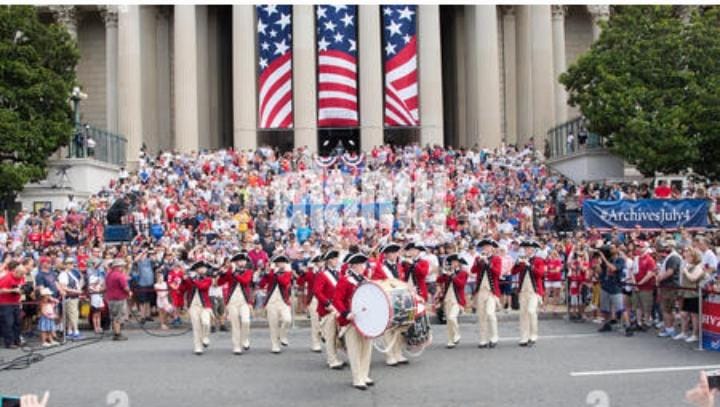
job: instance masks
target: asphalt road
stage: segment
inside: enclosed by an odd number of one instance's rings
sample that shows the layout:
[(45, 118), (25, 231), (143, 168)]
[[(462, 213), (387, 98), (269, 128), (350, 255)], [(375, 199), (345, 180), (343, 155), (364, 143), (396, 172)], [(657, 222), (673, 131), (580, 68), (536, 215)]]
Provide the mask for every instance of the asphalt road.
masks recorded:
[[(454, 350), (445, 349), (446, 333), (444, 326), (434, 326), (434, 344), (419, 357), (404, 367), (385, 367), (383, 355), (373, 351), (371, 374), (377, 385), (365, 392), (352, 389), (349, 369), (334, 372), (325, 367), (323, 355), (309, 352), (309, 332), (305, 327), (291, 331), (290, 346), (280, 355), (270, 354), (267, 329), (253, 329), (250, 351), (242, 356), (231, 355), (229, 333), (214, 333), (209, 351), (201, 357), (191, 354), (191, 335), (168, 338), (151, 337), (140, 331), (129, 332), (130, 340), (121, 344), (106, 340), (50, 357), (23, 370), (0, 372), (0, 392), (7, 394), (50, 391), (50, 406), (149, 406), (153, 407), (200, 406), (335, 406), (339, 405), (420, 406), (683, 406), (684, 392), (696, 383), (698, 369), (692, 366), (720, 365), (720, 354), (696, 351), (693, 346), (643, 333), (627, 339), (619, 333), (597, 334), (595, 325), (552, 320), (540, 322), (540, 339), (536, 347), (530, 349), (517, 347), (517, 322), (504, 322), (500, 324), (501, 342), (495, 350), (477, 349), (476, 324), (462, 324), (462, 343)], [(636, 373), (603, 371), (646, 368), (685, 367), (689, 370)], [(2, 350), (0, 358), (6, 360), (17, 354)]]

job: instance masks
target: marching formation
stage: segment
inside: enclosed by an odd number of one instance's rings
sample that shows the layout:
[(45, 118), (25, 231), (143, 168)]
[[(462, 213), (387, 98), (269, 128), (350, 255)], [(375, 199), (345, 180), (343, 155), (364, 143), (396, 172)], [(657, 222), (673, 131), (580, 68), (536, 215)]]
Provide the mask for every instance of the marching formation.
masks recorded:
[[(308, 287), (306, 302), (311, 322), (311, 351), (320, 353), (324, 342), (326, 364), (330, 369), (339, 370), (346, 366), (339, 353), (344, 350), (352, 373), (352, 383), (355, 388), (363, 390), (375, 384), (370, 376), (371, 353), (374, 347), (383, 352), (388, 366), (396, 366), (409, 363), (408, 354), (422, 349), (431, 343), (426, 278), (431, 265), (421, 256), (426, 247), (416, 242), (401, 243), (389, 242), (378, 247), (369, 255), (363, 253), (354, 245), (347, 252), (331, 248), (310, 258), (303, 272), (295, 272), (287, 255), (278, 255), (270, 259), (271, 267), (254, 272), (249, 254), (240, 251), (218, 266), (202, 260), (192, 264), (182, 282), (181, 291), (188, 302), (193, 334), (193, 352), (200, 356), (208, 346), (212, 312), (209, 290), (214, 284), (228, 285), (226, 307), (231, 327), (233, 353), (239, 355), (250, 349), (249, 335), (251, 310), (254, 306), (264, 307), (268, 319), (272, 353), (278, 354), (289, 345), (288, 333), (292, 320), (292, 287)], [(500, 309), (501, 258), (496, 254), (499, 244), (490, 238), (475, 242), (480, 252), (471, 265), (458, 252), (446, 256), (433, 303), (439, 316), (444, 315), (447, 321), (448, 339), (447, 348), (454, 348), (461, 340), (457, 318), (466, 305), (465, 290), (469, 276), (473, 274), (478, 282), (471, 298), (478, 314), (480, 348), (494, 348), (498, 342), (496, 310)], [(512, 269), (512, 273), (519, 275), (521, 347), (532, 346), (537, 340), (538, 331), (537, 312), (542, 302), (545, 262), (535, 256), (536, 242), (522, 242), (525, 252)], [(253, 304), (255, 286), (266, 292), (262, 304)]]

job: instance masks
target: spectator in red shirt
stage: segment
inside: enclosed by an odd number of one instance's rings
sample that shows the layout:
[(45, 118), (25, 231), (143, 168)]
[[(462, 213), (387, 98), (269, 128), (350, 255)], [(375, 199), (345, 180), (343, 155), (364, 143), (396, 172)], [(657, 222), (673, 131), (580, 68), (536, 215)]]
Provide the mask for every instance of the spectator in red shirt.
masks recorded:
[(20, 306), (22, 287), (25, 283), (25, 277), (26, 271), (22, 265), (13, 259), (6, 266), (6, 271), (0, 280), (0, 325), (5, 348), (12, 349), (21, 346), (20, 331), (21, 327), (20, 310)]
[(118, 341), (127, 340), (127, 337), (123, 336), (121, 332), (121, 324), (126, 314), (127, 300), (131, 295), (130, 289), (128, 283), (128, 268), (126, 262), (121, 259), (117, 259), (112, 262), (112, 267), (106, 278), (106, 298), (108, 302), (112, 324), (113, 334), (114, 332), (113, 340)]
[(642, 253), (638, 260), (637, 274), (634, 277), (635, 286), (631, 299), (632, 303), (632, 307), (636, 312), (636, 328), (643, 329), (650, 326), (650, 320), (652, 315), (653, 299), (653, 292), (656, 286), (656, 272), (657, 266), (652, 254), (652, 250), (646, 242), (642, 249)]
[(562, 271), (563, 263), (559, 256), (557, 251), (553, 250), (550, 254), (547, 261), (547, 271), (545, 281), (546, 290), (543, 305), (559, 305), (562, 301), (561, 297), (562, 281)]
[(672, 189), (666, 183), (666, 181), (662, 180), (660, 180), (654, 191), (654, 198), (661, 199), (669, 199), (672, 193)]

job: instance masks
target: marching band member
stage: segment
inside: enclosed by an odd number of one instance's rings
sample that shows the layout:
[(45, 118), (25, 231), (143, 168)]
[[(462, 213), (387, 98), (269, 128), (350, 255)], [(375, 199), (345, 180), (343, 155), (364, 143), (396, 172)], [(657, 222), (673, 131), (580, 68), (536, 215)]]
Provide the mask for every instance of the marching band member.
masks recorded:
[(240, 355), (245, 350), (249, 349), (250, 316), (253, 299), (252, 292), (253, 276), (254, 272), (250, 266), (250, 260), (246, 253), (242, 252), (236, 254), (231, 257), (231, 264), (222, 275), (218, 278), (218, 285), (228, 284), (228, 299), (226, 308), (230, 319), (233, 350), (233, 354)]
[(292, 316), (291, 311), (291, 296), (292, 274), (290, 271), (289, 259), (285, 256), (279, 255), (270, 260), (276, 266), (262, 277), (259, 283), (260, 288), (267, 288), (267, 295), (265, 304), (271, 339), (271, 352), (277, 354), (281, 352), (280, 345), (288, 347), (288, 342), (287, 335)]
[(428, 261), (421, 258), (420, 254), (426, 250), (425, 247), (420, 244), (414, 243), (411, 242), (405, 246), (405, 252), (410, 259), (410, 261), (403, 264), (403, 280), (411, 286), (423, 300), (427, 302), (428, 298), (428, 291), (426, 282), (426, 278), (429, 273), (430, 267)]
[(500, 256), (495, 255), (494, 250), (498, 245), (494, 240), (488, 239), (482, 239), (477, 245), (481, 250), (472, 267), (471, 272), (476, 275), (476, 287), (473, 296), (476, 303), (480, 337), (479, 348), (493, 348), (497, 345), (498, 339), (498, 332), (496, 311), (500, 306), (500, 289), (499, 285), (502, 269), (502, 260)]
[(322, 254), (311, 258), (303, 272), (299, 270), (296, 282), (297, 286), (305, 288), (305, 305), (310, 318), (311, 328), (311, 350), (314, 352), (321, 352), (321, 331), (318, 312), (317, 311), (317, 300), (313, 294), (313, 287), (316, 274), (320, 271), (322, 262)]
[(209, 346), (209, 337), (212, 312), (212, 303), (209, 297), (209, 290), (212, 283), (212, 279), (207, 273), (211, 266), (205, 262), (201, 261), (193, 264), (190, 269), (191, 272), (185, 278), (183, 282), (184, 292), (190, 292), (189, 299), (189, 312), (193, 333), (194, 353), (197, 355), (203, 355), (203, 349)]
[(342, 328), (353, 378), (353, 386), (361, 391), (374, 384), (369, 375), (372, 347), (372, 341), (362, 335), (352, 323), (354, 315), (351, 311), (351, 301), (357, 287), (368, 278), (368, 271), (366, 265), (368, 257), (361, 253), (356, 253), (347, 260), (349, 267), (346, 274), (340, 278), (333, 297), (333, 304), (338, 313), (338, 323)]
[(444, 270), (442, 274), (438, 276), (437, 283), (443, 286), (442, 298), (436, 304), (442, 304), (446, 316), (448, 335), (448, 339), (447, 348), (453, 348), (459, 343), (460, 335), (458, 320), (458, 316), (460, 312), (466, 305), (465, 292), (465, 288), (468, 278), (468, 273), (463, 268), (468, 264), (458, 253), (449, 255), (446, 259), (449, 269)]
[[(399, 260), (399, 253), (401, 246), (395, 243), (388, 243), (380, 248), (380, 258), (373, 269), (372, 280), (378, 280), (393, 279), (402, 280), (404, 275), (403, 270), (403, 265)], [(395, 329), (388, 329), (384, 334), (384, 342), (391, 345), (385, 353), (386, 365), (391, 366), (395, 366), (409, 363), (408, 359), (402, 355), (402, 351), (404, 342), (404, 338), (402, 335), (403, 329), (393, 328)]]
[(344, 363), (338, 358), (336, 346), (338, 332), (338, 328), (336, 319), (338, 315), (332, 304), (336, 288), (340, 275), (338, 264), (339, 251), (330, 249), (322, 258), (325, 263), (325, 268), (316, 274), (313, 287), (314, 298), (316, 299), (317, 307), (316, 311), (320, 319), (320, 325), (322, 329), (322, 335), (325, 341), (326, 358), (328, 366), (332, 369), (343, 369)]
[(535, 250), (541, 246), (532, 240), (521, 244), (525, 251), (524, 256), (520, 257), (512, 270), (512, 274), (519, 274), (520, 329), (521, 333), (520, 346), (533, 346), (537, 340), (538, 334), (538, 318), (537, 311), (542, 302), (544, 291), (543, 279), (545, 274), (546, 268), (545, 262), (542, 258), (535, 256)]

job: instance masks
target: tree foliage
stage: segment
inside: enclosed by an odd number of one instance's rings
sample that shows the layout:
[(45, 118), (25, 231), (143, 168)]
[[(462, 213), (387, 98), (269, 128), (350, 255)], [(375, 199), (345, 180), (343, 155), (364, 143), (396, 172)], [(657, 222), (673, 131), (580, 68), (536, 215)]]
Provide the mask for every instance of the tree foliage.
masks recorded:
[(0, 196), (8, 196), (20, 191), (27, 182), (43, 179), (46, 174), (46, 163), (49, 156), (61, 146), (67, 144), (73, 133), (72, 109), (69, 103), (69, 97), (76, 80), (75, 67), (79, 58), (76, 44), (64, 28), (56, 24), (47, 25), (39, 21), (35, 6), (0, 6)]
[(636, 166), (644, 174), (650, 176), (656, 172), (675, 173), (692, 168), (695, 172), (715, 178), (720, 174), (719, 160), (707, 160), (720, 152), (718, 141), (720, 126), (720, 29), (717, 8), (693, 9), (688, 18), (677, 6), (617, 6), (614, 14), (604, 26), (600, 38), (559, 80), (568, 88), (570, 105), (577, 106), (590, 123), (589, 130), (605, 137), (611, 150)]

